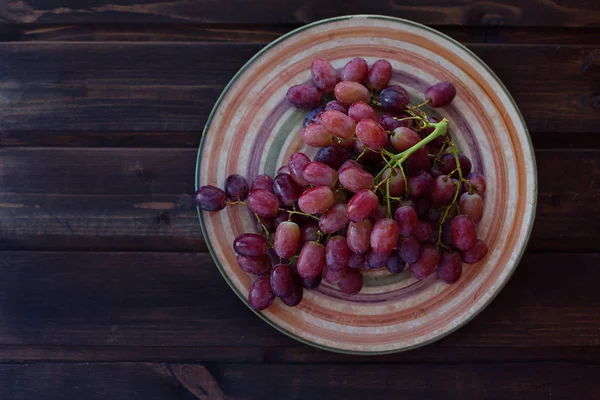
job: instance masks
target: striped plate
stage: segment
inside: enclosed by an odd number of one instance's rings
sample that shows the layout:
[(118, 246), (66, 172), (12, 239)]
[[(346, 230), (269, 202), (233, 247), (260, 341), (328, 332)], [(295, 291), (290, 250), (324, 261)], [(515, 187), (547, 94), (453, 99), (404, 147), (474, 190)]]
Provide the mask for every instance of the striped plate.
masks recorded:
[[(436, 340), (465, 324), (488, 304), (508, 280), (523, 253), (533, 223), (537, 187), (534, 154), (526, 127), (518, 109), (505, 87), (485, 64), (462, 45), (432, 29), (413, 22), (389, 17), (358, 15), (323, 20), (300, 28), (276, 40), (253, 57), (233, 78), (217, 102), (209, 118), (199, 150), (196, 177), (196, 186), (210, 184), (222, 187), (228, 174), (239, 173), (252, 180), (259, 173), (274, 174), (293, 152), (304, 151), (311, 157), (315, 151), (304, 147), (300, 139), (301, 124), (305, 113), (291, 107), (284, 97), (289, 86), (310, 80), (310, 65), (314, 58), (325, 58), (339, 69), (351, 58), (361, 56), (371, 63), (380, 58), (388, 59), (394, 67), (393, 83), (399, 83), (409, 91), (413, 105), (421, 101), (423, 89), (436, 82), (446, 80), (454, 82), (459, 93), (451, 106), (437, 110), (437, 114), (448, 119), (457, 145), (471, 158), (474, 170), (484, 173), (488, 183), (483, 221), (478, 225), (479, 236), (491, 247), (488, 256), (478, 264), (464, 266), (462, 278), (454, 285), (443, 284), (435, 275), (418, 282), (406, 272), (396, 275), (378, 270), (366, 273), (364, 289), (356, 296), (344, 296), (335, 287), (324, 283), (316, 290), (306, 291), (299, 307), (289, 308), (277, 300), (269, 309), (257, 314), (277, 329), (301, 341), (327, 350), (359, 354), (382, 354), (414, 348)], [(247, 294), (253, 279), (238, 267), (231, 244), (238, 233), (255, 231), (250, 215), (243, 206), (232, 206), (219, 213), (200, 213), (200, 221), (204, 236), (215, 262), (231, 288), (247, 304)]]

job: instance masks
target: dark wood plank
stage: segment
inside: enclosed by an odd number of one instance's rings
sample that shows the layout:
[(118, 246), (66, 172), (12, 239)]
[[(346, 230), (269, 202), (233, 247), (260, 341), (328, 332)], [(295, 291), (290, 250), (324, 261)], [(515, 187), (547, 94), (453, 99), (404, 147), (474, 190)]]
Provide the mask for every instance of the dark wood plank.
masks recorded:
[(426, 24), (483, 26), (488, 25), (531, 26), (576, 26), (597, 25), (600, 18), (600, 8), (596, 2), (580, 1), (565, 3), (557, 1), (515, 0), (498, 0), (482, 2), (450, 2), (441, 0), (390, 2), (379, 0), (366, 3), (358, 1), (331, 1), (327, 5), (306, 3), (297, 0), (283, 2), (268, 0), (249, 3), (237, 1), (231, 1), (214, 6), (196, 6), (188, 1), (156, 2), (147, 0), (127, 1), (96, 0), (84, 3), (44, 2), (9, 0), (0, 9), (0, 18), (10, 23), (46, 24), (99, 23), (244, 23), (273, 24), (293, 24), (310, 22), (325, 18), (338, 16), (341, 12), (345, 14), (379, 14), (395, 16), (413, 20)]
[[(227, 286), (208, 254), (152, 253), (30, 252), (3, 252), (0, 261), (0, 303), (3, 317), (0, 321), (0, 345), (37, 346), (111, 346), (110, 351), (116, 346), (201, 347), (260, 346), (297, 346), (296, 342), (267, 325), (246, 308)], [(600, 254), (527, 254), (511, 280), (497, 299), (468, 325), (439, 342), (440, 347), (569, 347), (598, 346), (600, 294), (595, 288), (599, 275)], [(565, 266), (571, 266), (573, 273), (566, 273)]]
[[(1, 149), (0, 181), (0, 249), (89, 250), (205, 251), (206, 247), (202, 239), (193, 198), (196, 149), (10, 148)], [(529, 249), (540, 251), (597, 251), (597, 233), (600, 229), (600, 210), (596, 195), (596, 182), (600, 181), (599, 151), (595, 150), (543, 150), (536, 153), (539, 177), (539, 195), (537, 215)]]
[[(78, 132), (170, 132), (201, 131), (209, 112), (222, 89), (234, 74), (261, 46), (257, 44), (223, 43), (81, 43), (72, 42), (21, 43), (0, 44), (5, 60), (0, 66), (0, 74), (3, 78), (0, 114), (0, 127), (6, 141), (30, 132), (57, 132), (60, 137), (69, 131)], [(516, 99), (531, 130), (535, 132), (596, 132), (600, 119), (598, 96), (595, 83), (600, 80), (598, 46), (522, 45), (504, 45), (472, 44), (471, 48), (499, 75)]]
[(71, 398), (100, 399), (114, 398), (123, 399), (200, 399), (204, 400), (281, 399), (339, 399), (364, 398), (443, 399), (475, 398), (479, 399), (518, 398), (563, 400), (596, 398), (600, 391), (600, 384), (597, 378), (600, 366), (589, 363), (473, 363), (454, 365), (438, 365), (418, 364), (401, 366), (377, 365), (307, 365), (302, 367), (291, 365), (261, 365), (225, 364), (206, 366), (198, 364), (160, 364), (138, 363), (106, 364), (62, 364), (0, 365), (0, 385), (4, 385), (7, 398), (18, 400)]

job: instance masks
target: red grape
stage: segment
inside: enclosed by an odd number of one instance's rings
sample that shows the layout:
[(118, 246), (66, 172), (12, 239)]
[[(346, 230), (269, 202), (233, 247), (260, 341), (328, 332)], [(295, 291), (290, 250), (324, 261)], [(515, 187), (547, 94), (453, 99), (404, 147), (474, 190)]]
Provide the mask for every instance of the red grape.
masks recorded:
[(365, 264), (365, 258), (364, 254), (360, 254), (352, 252), (351, 252), (349, 257), (348, 266), (356, 269), (363, 268)]
[(283, 205), (287, 207), (292, 206), (298, 199), (301, 193), (301, 189), (300, 188), (289, 174), (281, 173), (275, 177), (274, 182), (274, 191)]
[(226, 204), (226, 193), (222, 190), (214, 186), (209, 185), (203, 186), (198, 189), (195, 194), (195, 201), (197, 206), (201, 209), (205, 211), (219, 211), (225, 208)]
[(410, 265), (410, 272), (416, 279), (421, 280), (425, 278), (433, 273), (440, 260), (440, 255), (439, 251), (434, 248), (430, 247), (423, 247), (421, 250), (421, 254), (417, 262)]
[[(450, 174), (454, 171), (453, 176), (458, 176), (457, 172), (454, 172), (457, 167), (456, 160), (453, 154), (449, 153), (445, 153), (440, 159), (439, 167), (441, 172), (445, 174)], [(468, 157), (462, 154), (459, 154), (458, 157), (461, 170), (463, 177), (465, 177), (470, 173), (472, 166), (471, 162)]]
[(237, 255), (237, 261), (240, 266), (245, 272), (257, 275), (261, 275), (267, 273), (271, 265), (269, 257), (265, 255), (258, 257), (246, 257), (241, 255)]
[[(481, 174), (477, 172), (473, 172), (468, 174), (467, 178), (471, 184), (473, 191), (481, 196), (484, 196), (486, 189), (486, 181), (485, 177)], [(464, 188), (466, 191), (469, 190), (467, 185), (464, 183)]]
[(338, 172), (334, 169), (322, 162), (315, 161), (307, 164), (303, 169), (303, 175), (305, 179), (309, 184), (317, 186), (321, 185), (331, 187), (331, 188), (335, 187), (338, 180)]
[(347, 239), (342, 236), (332, 236), (327, 242), (325, 247), (326, 251), (326, 266), (331, 270), (335, 271), (344, 270), (348, 264), (350, 256), (350, 250), (347, 243)]
[(367, 86), (371, 89), (376, 91), (380, 91), (384, 89), (388, 84), (392, 76), (392, 67), (390, 63), (386, 60), (380, 59), (375, 62), (371, 67), (368, 72), (367, 81)]
[(349, 220), (346, 215), (346, 204), (337, 204), (332, 207), (320, 217), (319, 223), (319, 227), (323, 233), (330, 234), (338, 231), (347, 226), (349, 222)]
[(259, 276), (254, 282), (250, 289), (248, 299), (250, 304), (254, 309), (258, 310), (262, 310), (270, 306), (273, 302), (275, 296), (272, 290), (269, 277), (265, 275), (266, 276)]
[(462, 261), (461, 256), (456, 252), (452, 251), (448, 252), (446, 251), (442, 253), (440, 262), (438, 268), (438, 273), (440, 278), (446, 283), (451, 284), (457, 281), (461, 277), (462, 273)]
[(321, 59), (315, 59), (312, 63), (311, 70), (311, 74), (313, 81), (317, 87), (323, 91), (324, 93), (328, 93), (332, 91), (337, 83), (337, 72), (329, 62), (325, 60)]
[(350, 220), (356, 222), (361, 221), (369, 217), (377, 208), (379, 200), (375, 194), (371, 190), (363, 189), (356, 193), (349, 201), (347, 207), (347, 215)]
[(387, 217), (387, 206), (385, 205), (380, 204), (377, 207), (375, 211), (369, 218), (373, 224), (382, 219)]
[(300, 185), (304, 186), (308, 184), (304, 178), (302, 172), (305, 165), (312, 161), (310, 159), (306, 154), (302, 153), (296, 153), (291, 155), (288, 163), (289, 173), (295, 182)]
[(415, 208), (420, 219), (425, 217), (427, 214), (431, 206), (431, 202), (427, 196), (423, 196), (415, 199)]
[(354, 137), (349, 137), (351, 138), (343, 139), (339, 139), (338, 141), (338, 145), (343, 148), (349, 150), (351, 150), (354, 146), (355, 141), (356, 141)]
[(367, 254), (365, 268), (370, 269), (375, 269), (380, 268), (385, 266), (389, 258), (390, 253), (381, 254), (374, 252), (372, 248)]
[(384, 113), (378, 116), (378, 121), (386, 131), (393, 131), (399, 127), (403, 127), (410, 128), (413, 124), (413, 120), (408, 119), (401, 121), (398, 120), (411, 116), (405, 113), (402, 113), (398, 115), (390, 113)]
[(311, 241), (304, 244), (300, 252), (297, 262), (297, 270), (299, 275), (303, 278), (313, 278), (319, 275), (325, 265), (325, 247), (317, 242)]
[(473, 247), (477, 239), (476, 234), (475, 226), (469, 216), (462, 214), (452, 219), (450, 228), (451, 234), (452, 242), (456, 248), (462, 251), (466, 251)]
[(404, 239), (400, 238), (399, 244), (398, 253), (402, 260), (410, 264), (417, 262), (420, 256), (421, 246), (419, 242), (413, 237), (409, 237)]
[[(395, 168), (393, 173), (389, 180), (389, 194), (394, 197), (398, 197), (405, 193), (406, 185), (404, 176), (399, 168)], [(382, 175), (382, 181), (386, 179), (390, 174), (390, 170), (389, 168), (384, 171)], [(386, 189), (387, 183), (381, 186)]]
[(424, 221), (419, 221), (416, 228), (413, 233), (414, 233), (414, 237), (419, 241), (422, 242), (429, 240), (431, 237), (433, 229), (432, 228), (430, 224)]
[(454, 195), (456, 191), (456, 189), (452, 179), (445, 175), (440, 175), (434, 179), (430, 189), (430, 198), (431, 202), (434, 207), (440, 207), (450, 202)]
[(317, 241), (318, 239), (319, 226), (313, 223), (309, 223), (304, 225), (301, 227), (301, 238), (300, 243), (303, 244), (310, 241)]
[(429, 150), (426, 144), (424, 146), (415, 151), (407, 160), (406, 163), (407, 168), (412, 172), (423, 170), (429, 170), (431, 166), (431, 160), (429, 156)]
[(348, 226), (347, 235), (347, 240), (349, 248), (352, 252), (360, 254), (365, 252), (369, 249), (370, 243), (370, 239), (372, 228), (372, 224), (370, 220), (366, 219), (359, 222), (350, 222)]
[(402, 206), (397, 208), (394, 215), (394, 219), (398, 225), (400, 235), (407, 237), (412, 235), (418, 224), (418, 217), (416, 211), (414, 207), (406, 206)]
[(388, 259), (386, 264), (386, 268), (392, 273), (396, 274), (401, 272), (405, 269), (406, 264), (401, 258), (398, 254), (392, 253)]
[(373, 227), (370, 239), (371, 249), (378, 254), (390, 254), (396, 245), (399, 235), (399, 228), (396, 222), (389, 218), (383, 218), (376, 222)]
[(261, 189), (266, 190), (272, 192), (274, 192), (273, 187), (273, 180), (269, 175), (265, 174), (261, 174), (256, 177), (253, 182), (251, 188), (251, 190), (257, 189)]
[(347, 198), (346, 194), (344, 190), (340, 188), (334, 190), (334, 205), (337, 204), (346, 204), (347, 200)]
[(333, 100), (326, 103), (324, 111), (326, 111), (333, 110), (343, 112), (341, 113), (347, 114), (348, 110), (347, 106), (337, 100)]
[(370, 119), (374, 120), (378, 118), (374, 110), (365, 102), (360, 101), (355, 103), (354, 103), (349, 107), (348, 114), (351, 118), (357, 122), (366, 119)]
[(349, 152), (341, 146), (335, 145), (336, 144), (321, 148), (314, 157), (314, 161), (322, 162), (328, 165), (332, 168), (337, 169), (341, 167), (345, 162), (349, 160), (350, 156)]
[(374, 120), (370, 119), (364, 119), (356, 124), (356, 135), (359, 140), (367, 147), (372, 150), (378, 151), (387, 144), (388, 140), (387, 134), (381, 125)]
[(249, 191), (248, 183), (245, 178), (240, 175), (236, 174), (232, 174), (226, 179), (225, 184), (225, 191), (228, 199), (232, 201), (242, 201), (246, 199), (248, 195)]
[(425, 91), (425, 98), (430, 101), (430, 105), (435, 108), (446, 106), (448, 104), (453, 100), (456, 95), (456, 88), (451, 82), (445, 81), (434, 84)]
[(451, 231), (451, 220), (446, 220), (442, 225), (441, 230), (442, 228), (441, 242), (446, 245), (449, 246), (453, 246)]
[(429, 193), (433, 180), (432, 176), (428, 173), (424, 171), (418, 171), (410, 176), (409, 176), (407, 184), (408, 184), (408, 189), (411, 196), (416, 198), (421, 197)]
[(352, 81), (362, 83), (367, 79), (368, 69), (368, 64), (363, 58), (357, 57), (349, 61), (344, 67), (341, 72), (341, 81)]
[(267, 217), (271, 218), (276, 217), (279, 211), (280, 202), (277, 196), (271, 192), (261, 189), (256, 189), (251, 191), (246, 201), (248, 208), (253, 212), (257, 214), (262, 217)]
[(301, 234), (299, 226), (295, 223), (290, 221), (284, 221), (278, 225), (275, 235), (273, 248), (279, 257), (284, 258), (289, 258), (296, 254), (299, 245)]
[(334, 90), (334, 94), (337, 100), (348, 105), (360, 101), (367, 103), (370, 101), (370, 93), (368, 89), (360, 83), (351, 81), (344, 81), (337, 83)]
[(286, 94), (286, 96), (295, 107), (299, 108), (310, 109), (315, 107), (319, 105), (322, 95), (322, 93), (316, 88), (308, 85), (302, 84), (298, 84), (300, 85), (295, 85), (289, 88)]
[(383, 89), (379, 95), (379, 99), (382, 107), (388, 111), (397, 113), (401, 113), (404, 109), (410, 102), (410, 98), (406, 90), (400, 86), (394, 85)]
[(345, 162), (339, 167), (338, 172), (340, 174), (347, 168), (351, 167), (355, 167), (361, 169), (362, 169), (362, 165), (356, 161), (351, 159)]
[(356, 122), (351, 118), (345, 114), (341, 112), (333, 110), (323, 112), (321, 115), (321, 124), (330, 132), (337, 137), (344, 139), (350, 139), (354, 134), (356, 126)]
[(410, 148), (416, 144), (421, 141), (421, 137), (414, 131), (406, 127), (400, 127), (393, 130), (393, 134), (390, 138), (390, 143), (393, 148), (398, 152), (402, 152)]
[(363, 285), (363, 281), (361, 273), (357, 269), (353, 269), (349, 268), (346, 271), (342, 279), (338, 283), (338, 287), (342, 293), (350, 295), (354, 295), (360, 292)]
[(322, 280), (322, 273), (319, 273), (318, 275), (312, 278), (303, 278), (303, 286), (308, 289), (313, 290), (311, 289), (316, 289), (320, 284)]
[(323, 106), (317, 106), (309, 111), (305, 117), (303, 121), (303, 127), (305, 127), (311, 124), (316, 123), (316, 124), (320, 123), (320, 114), (325, 110)]
[(346, 266), (343, 268), (339, 270), (334, 270), (328, 266), (326, 265), (323, 270), (323, 278), (328, 282), (332, 284), (336, 284), (340, 282), (341, 281), (345, 274)]
[(281, 298), (286, 297), (291, 295), (294, 289), (294, 279), (293, 272), (289, 265), (285, 264), (279, 264), (274, 266), (271, 272), (270, 278), (270, 282), (273, 292), (276, 296)]
[(374, 177), (368, 172), (361, 168), (352, 166), (342, 169), (340, 169), (339, 180), (342, 186), (346, 189), (354, 193), (357, 193), (362, 190), (369, 189), (373, 188), (374, 181)]
[(290, 174), (290, 171), (288, 166), (286, 165), (282, 165), (277, 171), (276, 175), (279, 174)]
[(331, 189), (326, 186), (318, 186), (307, 190), (298, 198), (298, 205), (301, 211), (308, 214), (321, 214), (328, 210), (333, 205), (334, 199), (334, 195)]
[(288, 296), (281, 298), (282, 302), (288, 306), (293, 307), (299, 304), (303, 297), (303, 283), (300, 277), (293, 276), (293, 280), (292, 293)]
[(314, 124), (310, 124), (303, 128), (301, 135), (302, 140), (306, 145), (314, 147), (322, 147), (327, 146), (331, 144), (333, 139), (331, 133), (325, 129), (322, 125), (313, 123)]
[(477, 240), (473, 246), (469, 250), (461, 252), (462, 259), (465, 263), (470, 264), (477, 263), (486, 256), (488, 252), (488, 248), (486, 244), (481, 240)]
[(259, 234), (253, 233), (245, 233), (236, 237), (233, 243), (233, 247), (235, 252), (240, 255), (247, 257), (254, 257), (265, 256), (267, 247), (267, 242), (265, 238)]
[(475, 224), (479, 223), (481, 221), (483, 214), (483, 201), (480, 196), (476, 193), (465, 193), (460, 197), (459, 204), (460, 213), (468, 215)]

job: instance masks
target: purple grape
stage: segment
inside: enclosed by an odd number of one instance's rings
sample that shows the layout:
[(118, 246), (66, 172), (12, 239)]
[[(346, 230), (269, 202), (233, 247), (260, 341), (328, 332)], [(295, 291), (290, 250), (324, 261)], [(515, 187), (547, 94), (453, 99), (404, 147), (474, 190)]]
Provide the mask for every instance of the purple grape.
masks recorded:
[(349, 61), (344, 67), (341, 72), (341, 80), (346, 81), (352, 81), (362, 83), (367, 79), (368, 71), (368, 64), (363, 58), (357, 57)]
[(405, 268), (406, 264), (401, 258), (398, 254), (392, 253), (388, 259), (386, 264), (386, 268), (392, 273), (396, 274), (402, 272)]
[(274, 193), (273, 186), (273, 180), (269, 175), (265, 174), (261, 174), (256, 177), (253, 182), (251, 188), (251, 190), (258, 189), (266, 190), (271, 192)]
[(456, 88), (451, 82), (445, 81), (434, 84), (425, 91), (425, 98), (430, 101), (430, 105), (435, 108), (446, 106), (448, 104), (453, 100), (456, 95)]
[(308, 289), (311, 290), (316, 289), (320, 284), (322, 280), (322, 273), (319, 273), (318, 275), (312, 278), (303, 278), (303, 286)]
[(225, 191), (228, 199), (232, 201), (242, 201), (246, 199), (248, 195), (249, 191), (248, 183), (245, 178), (240, 175), (236, 174), (232, 174), (226, 179), (225, 184)]
[(347, 106), (337, 100), (333, 100), (328, 102), (325, 106), (324, 112), (325, 111), (333, 110), (338, 111), (347, 114), (348, 110)]
[(268, 276), (259, 276), (255, 281), (251, 287), (249, 293), (249, 302), (251, 306), (257, 310), (263, 310), (271, 305), (275, 297), (271, 287), (270, 280)]
[(303, 123), (303, 127), (305, 127), (313, 123), (317, 123), (317, 125), (320, 121), (320, 114), (325, 110), (323, 106), (317, 106), (309, 111), (305, 117)]
[(197, 206), (201, 209), (205, 211), (219, 211), (225, 208), (226, 204), (226, 193), (222, 190), (214, 186), (209, 185), (203, 186), (198, 189), (195, 194), (195, 201)]
[(394, 86), (390, 86), (382, 90), (379, 95), (379, 99), (383, 108), (390, 112), (401, 113), (410, 102), (410, 98), (406, 90), (400, 86), (396, 85)]
[(265, 256), (267, 247), (267, 242), (265, 238), (259, 234), (253, 233), (245, 233), (236, 237), (233, 243), (233, 248), (236, 253), (243, 256), (248, 257), (256, 257)]
[(274, 266), (271, 272), (270, 277), (270, 282), (273, 292), (276, 296), (281, 298), (286, 297), (291, 295), (294, 289), (294, 279), (293, 272), (289, 265), (285, 264), (279, 264)]
[(340, 146), (334, 144), (321, 148), (314, 157), (314, 161), (322, 162), (330, 166), (331, 168), (338, 169), (347, 161), (350, 159), (350, 155), (348, 151)]

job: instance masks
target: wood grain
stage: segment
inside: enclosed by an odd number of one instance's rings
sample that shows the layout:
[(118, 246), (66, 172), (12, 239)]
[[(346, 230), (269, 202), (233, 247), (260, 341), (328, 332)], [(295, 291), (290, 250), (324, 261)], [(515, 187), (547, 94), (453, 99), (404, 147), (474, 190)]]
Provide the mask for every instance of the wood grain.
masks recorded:
[[(0, 127), (4, 141), (24, 136), (29, 132), (55, 132), (60, 136), (68, 132), (106, 132), (112, 135), (124, 132), (200, 132), (216, 99), (229, 80), (242, 65), (262, 47), (253, 43), (91, 43), (67, 42), (25, 43), (0, 43), (5, 60), (0, 66), (1, 88)], [(530, 130), (537, 132), (596, 132), (600, 119), (597, 83), (600, 79), (600, 59), (598, 46), (540, 45), (519, 46), (507, 45), (474, 44), (469, 46), (492, 68), (505, 83), (520, 107)]]
[(95, 0), (87, 3), (49, 1), (38, 3), (31, 0), (8, 0), (0, 8), (0, 18), (10, 23), (45, 24), (100, 23), (113, 23), (117, 21), (124, 23), (223, 23), (293, 24), (310, 22), (339, 15), (358, 14), (382, 14), (414, 20), (426, 24), (484, 26), (488, 25), (527, 26), (576, 26), (597, 25), (600, 18), (600, 8), (596, 2), (578, 1), (566, 3), (558, 0), (541, 1), (531, 0), (497, 0), (482, 2), (450, 2), (442, 0), (417, 1), (413, 0), (392, 2), (381, 0), (372, 1), (367, 3), (358, 1), (331, 1), (326, 4), (295, 0), (283, 2), (267, 0), (249, 3), (244, 2), (212, 3), (202, 5), (183, 0), (160, 2), (146, 0), (128, 1)]

